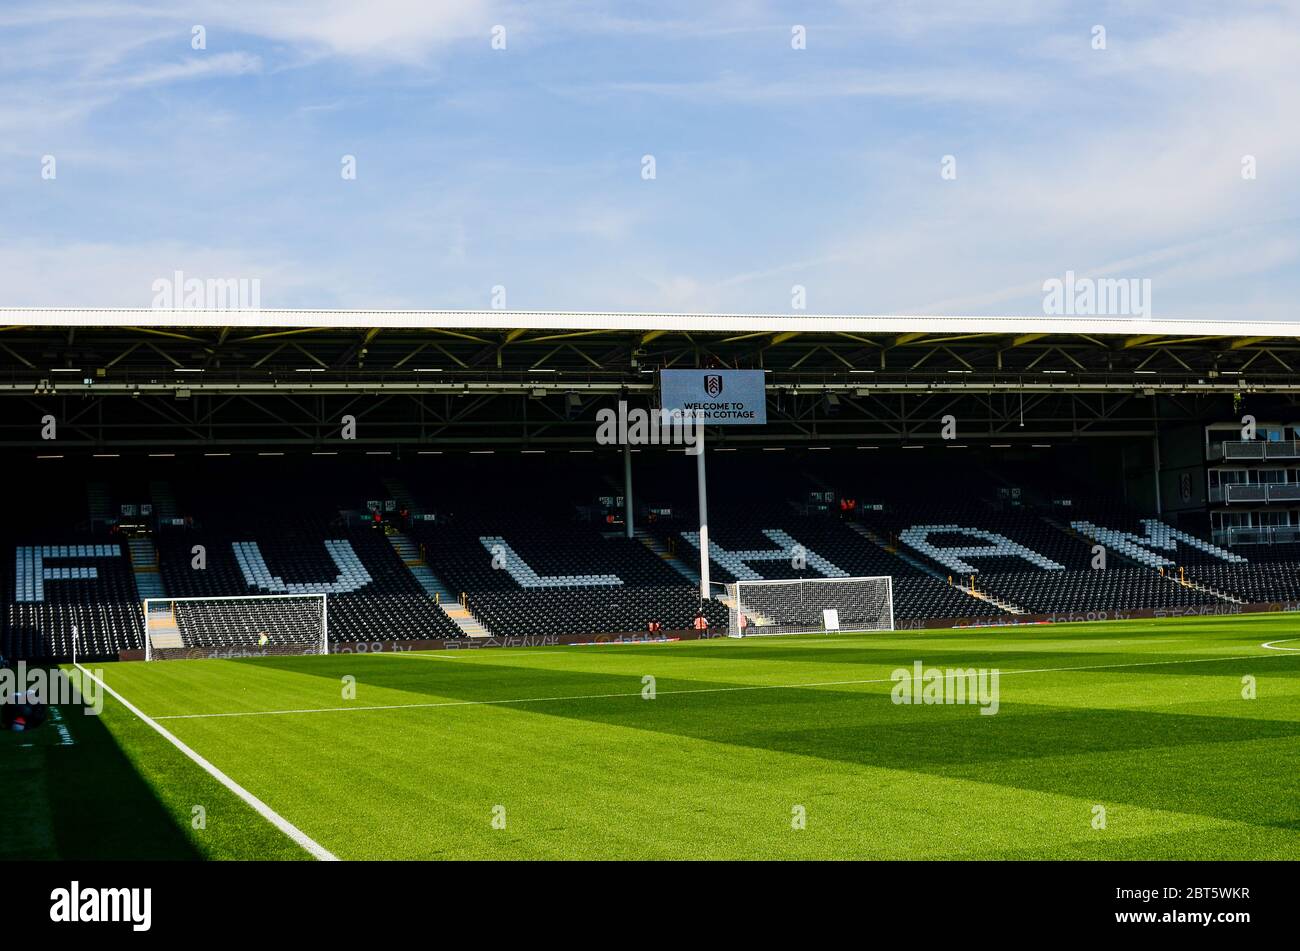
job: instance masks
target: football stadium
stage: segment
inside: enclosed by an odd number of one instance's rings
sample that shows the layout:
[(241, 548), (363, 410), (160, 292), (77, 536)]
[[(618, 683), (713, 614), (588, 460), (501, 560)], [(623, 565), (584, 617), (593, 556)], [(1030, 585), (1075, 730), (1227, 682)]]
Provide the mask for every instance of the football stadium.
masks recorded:
[(1300, 205), (1300, 5), (1286, 1), (1152, 3), (691, 0), (226, 0), (215, 4), (9, 0), (0, 9), (0, 465), (9, 500), (0, 526), (0, 905), (15, 942), (93, 942), (131, 932), (239, 947), (276, 939), (367, 948), (386, 940), (748, 942), (807, 941), (820, 926), (923, 945), (1120, 931), (1296, 930), (1289, 875), (1300, 856)]
[(1262, 322), (1103, 318), (827, 316), (522, 312), (6, 310), (0, 317), (3, 461), (8, 483), (2, 640), (7, 696), (0, 768), (8, 806), (0, 846), (6, 859), (1295, 859), (1300, 853), (1295, 771), (1300, 742), (1300, 422), (1295, 328)]

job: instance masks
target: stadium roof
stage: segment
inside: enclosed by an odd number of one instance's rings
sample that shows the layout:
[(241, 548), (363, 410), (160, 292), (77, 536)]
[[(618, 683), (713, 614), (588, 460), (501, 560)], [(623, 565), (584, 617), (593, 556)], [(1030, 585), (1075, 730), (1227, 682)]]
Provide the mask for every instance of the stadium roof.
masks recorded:
[(672, 367), (762, 368), (769, 372), (769, 388), (871, 388), (877, 392), (953, 391), (1200, 392), (1300, 393), (1300, 322), (1097, 317), (730, 314), (521, 311), (267, 310), (0, 308), (0, 392), (29, 392), (71, 382), (76, 369), (100, 392), (160, 393), (174, 388), (176, 374), (189, 374), (186, 389), (239, 392), (343, 392), (358, 388), (429, 392), (530, 392), (540, 374), (553, 374), (573, 391), (633, 393), (653, 389), (652, 371)]
[(768, 372), (769, 426), (722, 432), (714, 443), (889, 445), (934, 437), (933, 420), (950, 413), (966, 422), (971, 437), (1027, 443), (1093, 437), (1146, 437), (1165, 427), (1239, 418), (1243, 410), (1274, 419), (1300, 419), (1300, 323), (1095, 317), (608, 313), (508, 311), (45, 309), (0, 308), (0, 398), (9, 397), (0, 425), (0, 447), (42, 449), (29, 420), (55, 414), (87, 451), (159, 445), (211, 449), (250, 444), (325, 448), (341, 414), (365, 415), (369, 436), (357, 446), (589, 446), (592, 415), (601, 402), (626, 398), (654, 404), (658, 369), (677, 367), (760, 368)]
[(129, 308), (0, 308), (0, 323), (16, 327), (90, 327), (414, 329), (552, 330), (735, 333), (998, 334), (1152, 335), (1166, 337), (1300, 339), (1300, 322), (1170, 318), (1026, 315), (974, 316), (881, 315), (740, 314), (486, 310), (482, 311), (426, 310), (327, 310), (291, 309), (226, 310)]

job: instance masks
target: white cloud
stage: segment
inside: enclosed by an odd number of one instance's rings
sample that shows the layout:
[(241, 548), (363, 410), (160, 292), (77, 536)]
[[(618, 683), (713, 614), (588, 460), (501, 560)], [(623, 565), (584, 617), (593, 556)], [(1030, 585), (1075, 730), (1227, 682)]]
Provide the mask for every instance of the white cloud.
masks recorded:
[(235, 76), (258, 72), (262, 66), (259, 58), (242, 52), (231, 52), (191, 58), (187, 60), (153, 66), (131, 73), (110, 78), (100, 77), (94, 80), (93, 85), (99, 87), (137, 88), (225, 76)]
[[(300, 3), (277, 0), (240, 0), (215, 7), (209, 19), (228, 28), (278, 41), (301, 45), (318, 52), (390, 62), (420, 62), (433, 50), (454, 41), (480, 35), (484, 48), (488, 49), (490, 27), (498, 22), (502, 5), (478, 0), (368, 0), (360, 3), (349, 0), (325, 0), (307, 7)], [(513, 19), (522, 24), (522, 15)]]

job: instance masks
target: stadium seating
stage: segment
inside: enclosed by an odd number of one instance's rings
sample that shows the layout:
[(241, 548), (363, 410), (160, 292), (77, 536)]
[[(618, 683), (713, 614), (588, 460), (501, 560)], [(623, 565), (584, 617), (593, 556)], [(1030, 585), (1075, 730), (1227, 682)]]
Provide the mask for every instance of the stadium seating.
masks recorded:
[(294, 648), (303, 653), (317, 651), (321, 640), (320, 633), (323, 620), (319, 599), (277, 600), (271, 601), (248, 601), (234, 607), (228, 602), (197, 601), (172, 603), (170, 612), (164, 604), (163, 609), (173, 621), (177, 631), (183, 633), (186, 652), (191, 656), (194, 648), (211, 650), (218, 656), (231, 652), (277, 651), (283, 648)]
[[(881, 548), (835, 515), (803, 515), (785, 507), (753, 502), (742, 507), (720, 506), (710, 533), (711, 580), (721, 583), (759, 578), (774, 580), (836, 576), (892, 575), (895, 619), (908, 620), (930, 617), (973, 618), (1005, 614), (999, 607), (974, 597)], [(696, 531), (670, 523), (658, 523), (656, 530), (673, 541), (685, 561), (698, 563)], [(737, 559), (732, 555), (762, 552), (761, 559)], [(815, 562), (824, 559), (835, 571), (827, 571)], [(795, 565), (798, 553), (806, 560), (802, 567)]]
[[(369, 526), (345, 529), (307, 518), (276, 531), (265, 523), (240, 533), (179, 529), (162, 531), (159, 536), (160, 570), (165, 591), (173, 598), (311, 592), (329, 593), (330, 639), (348, 641), (457, 638), (463, 633), (418, 585), (380, 530)], [(206, 567), (194, 569), (192, 550), (198, 544), (205, 549)]]
[(1190, 562), (1185, 571), (1189, 578), (1212, 589), (1228, 593), (1247, 603), (1283, 602), (1300, 600), (1300, 545), (1287, 544), (1283, 545), (1257, 545), (1243, 546), (1236, 551), (1248, 558), (1248, 562), (1228, 564), (1218, 559), (1203, 558)]
[(64, 543), (50, 544), (51, 535), (42, 535), (39, 541), (13, 546), (13, 570), (6, 572), (6, 613), (2, 652), (7, 656), (34, 659), (71, 656), (74, 627), (77, 633), (77, 648), (82, 656), (110, 653), (122, 648), (141, 648), (143, 625), (129, 563), (120, 537), (101, 535), (93, 541), (69, 538)]
[[(937, 509), (933, 505), (902, 508), (880, 516), (868, 513), (868, 520), (940, 569), (968, 579), (974, 574), (974, 587), (1029, 614), (1082, 614), (1137, 609), (1175, 608), (1223, 602), (1212, 593), (1179, 584), (1171, 571), (1161, 575), (1158, 561), (1132, 562), (1109, 545), (1104, 569), (1092, 567), (1094, 540), (1048, 513), (991, 504), (968, 504)], [(1104, 524), (1130, 525), (1112, 512), (1094, 514)], [(914, 531), (919, 524), (935, 529), (924, 533)], [(1200, 551), (1185, 545), (1181, 550)]]
[[(59, 520), (44, 503), (16, 515), (4, 585), (5, 611), (0, 650), (12, 657), (67, 657), (75, 624), (86, 656), (143, 647), (143, 624), (130, 547), (112, 519), (113, 507), (166, 495), (167, 520), (136, 519), (152, 532), (140, 545), (158, 553), (157, 575), (142, 576), (172, 598), (325, 592), (328, 596), (333, 641), (452, 639), (485, 632), (503, 637), (643, 633), (652, 621), (666, 631), (688, 629), (699, 608), (697, 520), (692, 471), (675, 457), (640, 462), (639, 538), (625, 538), (614, 505), (592, 501), (620, 491), (617, 467), (577, 458), (374, 469), (339, 463), (325, 479), (309, 468), (249, 469), (247, 462), (157, 476), (145, 463), (87, 483), (71, 472), (41, 488), (51, 498), (84, 500), (84, 507)], [(893, 579), (894, 618), (901, 627), (931, 619), (1007, 621), (1013, 613), (1076, 616), (1300, 599), (1300, 546), (1244, 546), (1225, 552), (1188, 526), (1127, 509), (1110, 499), (1077, 494), (1068, 508), (1043, 501), (1059, 494), (1052, 469), (1032, 470), (1037, 483), (1014, 497), (987, 472), (963, 473), (960, 491), (953, 491), (952, 474), (933, 467), (891, 470), (885, 479), (867, 469), (767, 466), (756, 479), (753, 461), (711, 458), (711, 578), (716, 596), (702, 607), (715, 630), (728, 624), (722, 585), (735, 580), (888, 575)], [(242, 616), (200, 606), (185, 609), (197, 625), (196, 646), (253, 645), (275, 622), (254, 604)], [(366, 511), (367, 500), (396, 498), (384, 525)], [(839, 493), (874, 503), (847, 511), (824, 502)], [(1106, 547), (1106, 567), (1094, 568), (1096, 544)], [(195, 546), (202, 546), (203, 567), (195, 567)]]
[[(506, 519), (485, 514), (472, 519), (463, 513), (448, 524), (423, 523), (414, 529), (433, 571), (457, 592), (465, 593), (469, 610), (496, 635), (507, 636), (590, 633), (614, 634), (644, 632), (651, 621), (658, 621), (664, 631), (688, 629), (700, 605), (698, 590), (639, 542), (611, 533), (601, 533), (593, 525), (540, 518), (517, 512)], [(704, 609), (711, 625), (726, 624), (726, 609), (716, 602), (707, 602)]]

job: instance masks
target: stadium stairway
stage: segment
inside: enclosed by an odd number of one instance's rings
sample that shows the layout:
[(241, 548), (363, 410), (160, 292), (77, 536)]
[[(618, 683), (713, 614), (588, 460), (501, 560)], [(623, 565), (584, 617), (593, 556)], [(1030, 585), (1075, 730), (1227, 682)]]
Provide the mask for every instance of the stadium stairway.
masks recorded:
[(146, 598), (163, 597), (166, 593), (159, 573), (157, 552), (152, 538), (138, 536), (128, 540), (128, 553), (138, 595), (141, 600)]
[(992, 604), (1011, 614), (1025, 614), (1029, 612), (1019, 606), (970, 585), (954, 580), (953, 584), (973, 597)]
[(387, 537), (390, 544), (407, 567), (412, 568), (419, 566), (425, 566), (425, 562), (418, 546), (410, 537), (400, 532), (389, 532)]
[(453, 599), (450, 603), (443, 601), (439, 602), (440, 606), (445, 614), (458, 626), (467, 637), (483, 638), (492, 636), (492, 632), (467, 609)]
[(857, 522), (847, 522), (851, 529), (885, 551), (914, 568), (940, 581), (951, 584), (970, 596), (991, 604), (1011, 614), (1023, 614), (1028, 613), (1019, 606), (977, 589), (956, 579), (950, 582), (947, 576), (896, 547), (891, 546), (873, 530)]
[(170, 482), (159, 480), (149, 482), (149, 493), (155, 517), (169, 519), (177, 517), (178, 511), (175, 499)]
[(92, 521), (111, 519), (114, 515), (110, 491), (107, 485), (101, 482), (87, 483), (86, 489), (88, 514)]
[(390, 496), (397, 504), (398, 508), (409, 512), (414, 515), (422, 511), (418, 505), (414, 497), (404, 482), (395, 478), (383, 478), (381, 483)]
[[(424, 591), (432, 597), (446, 616), (451, 619), (466, 636), (480, 638), (492, 636), (492, 632), (469, 611), (460, 604), (456, 596), (431, 570), (424, 559), (417, 544), (408, 536), (400, 532), (393, 532), (387, 536), (390, 544)], [(394, 496), (400, 504), (404, 504), (401, 499)]]
[[(838, 493), (835, 488), (815, 473), (804, 469), (800, 474), (815, 489), (824, 492), (836, 492), (836, 497), (839, 497)], [(795, 503), (791, 498), (787, 500), (796, 511), (802, 511), (805, 507)]]
[(146, 634), (152, 647), (173, 649), (185, 646), (173, 612), (169, 605), (153, 606), (148, 617)]
[(1182, 579), (1172, 578), (1171, 580), (1188, 588), (1206, 593), (1216, 597), (1226, 602), (1240, 604), (1247, 603), (1242, 599), (1225, 591), (1205, 585), (1190, 578)]
[(634, 528), (634, 537), (698, 589), (701, 580), (697, 571), (678, 557), (666, 546), (662, 540), (640, 528)]

